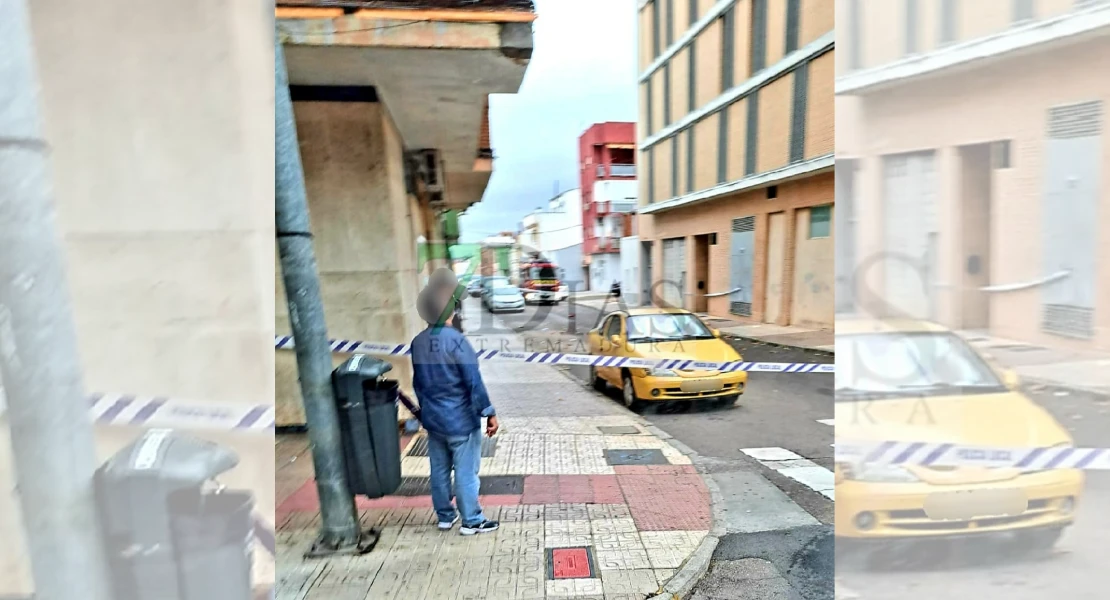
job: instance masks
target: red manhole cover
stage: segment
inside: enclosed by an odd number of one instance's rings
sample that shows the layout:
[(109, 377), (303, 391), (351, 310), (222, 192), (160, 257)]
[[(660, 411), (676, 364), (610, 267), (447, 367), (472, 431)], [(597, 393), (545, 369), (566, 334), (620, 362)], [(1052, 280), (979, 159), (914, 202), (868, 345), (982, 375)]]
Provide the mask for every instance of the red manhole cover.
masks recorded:
[(553, 567), (552, 574), (554, 579), (575, 579), (592, 577), (592, 568), (588, 553), (585, 548), (552, 549), (551, 559)]

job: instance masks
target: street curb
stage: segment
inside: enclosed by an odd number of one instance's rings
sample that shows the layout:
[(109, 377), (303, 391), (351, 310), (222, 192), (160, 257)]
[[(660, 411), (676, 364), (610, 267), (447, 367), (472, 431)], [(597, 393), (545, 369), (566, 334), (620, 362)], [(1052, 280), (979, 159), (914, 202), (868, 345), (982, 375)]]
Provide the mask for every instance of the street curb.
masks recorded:
[(1084, 394), (1102, 398), (1110, 397), (1110, 390), (1063, 383), (1054, 380), (1034, 377), (1032, 378), (1018, 375), (1026, 386), (1041, 386), (1046, 388), (1080, 394)]
[(825, 356), (834, 357), (836, 352), (809, 347), (793, 345), (769, 341), (764, 339), (747, 336), (743, 336), (722, 332), (723, 337), (746, 341), (746, 342), (757, 343), (777, 347), (795, 349), (820, 354)]
[(710, 493), (710, 507), (712, 514), (713, 524), (709, 532), (697, 548), (656, 594), (646, 597), (650, 599), (664, 599), (681, 600), (692, 591), (695, 586), (708, 571), (714, 551), (725, 533), (724, 499), (719, 487), (706, 470), (698, 453), (641, 417), (639, 419), (646, 430), (678, 450), (684, 455), (690, 458)]

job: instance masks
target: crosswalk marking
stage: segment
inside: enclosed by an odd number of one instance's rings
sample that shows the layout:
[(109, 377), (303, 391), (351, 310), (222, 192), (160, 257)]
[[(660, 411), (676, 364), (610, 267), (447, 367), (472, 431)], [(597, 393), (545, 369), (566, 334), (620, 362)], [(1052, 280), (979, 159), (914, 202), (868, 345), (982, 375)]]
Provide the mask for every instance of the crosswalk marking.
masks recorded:
[(740, 449), (743, 453), (756, 460), (765, 466), (808, 487), (830, 499), (835, 501), (834, 476), (831, 471), (787, 449), (775, 447), (769, 448), (756, 448)]

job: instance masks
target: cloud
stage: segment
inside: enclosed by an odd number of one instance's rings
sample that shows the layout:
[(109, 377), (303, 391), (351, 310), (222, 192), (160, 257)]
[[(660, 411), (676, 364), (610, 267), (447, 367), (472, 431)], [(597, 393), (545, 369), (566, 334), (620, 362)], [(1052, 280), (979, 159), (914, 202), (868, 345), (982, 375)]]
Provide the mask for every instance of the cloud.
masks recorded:
[(579, 187), (577, 139), (592, 123), (608, 121), (636, 121), (638, 108), (637, 87), (636, 0), (536, 0), (538, 17), (534, 27), (534, 53), (519, 94), (491, 96), (491, 141), (496, 158), (492, 177), (482, 201), (468, 209), (460, 222), (463, 241), (472, 242), (503, 230), (515, 230), (521, 218), (551, 198), (557, 184), (560, 191)]

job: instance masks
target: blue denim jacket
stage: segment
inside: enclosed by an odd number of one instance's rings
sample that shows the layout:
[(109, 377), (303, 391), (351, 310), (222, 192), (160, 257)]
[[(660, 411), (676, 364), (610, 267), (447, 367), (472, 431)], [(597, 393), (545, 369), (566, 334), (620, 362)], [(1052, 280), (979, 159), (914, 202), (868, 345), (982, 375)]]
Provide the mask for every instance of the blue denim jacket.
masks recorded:
[(494, 416), (495, 412), (481, 377), (475, 351), (463, 334), (452, 327), (429, 326), (412, 340), (413, 387), (420, 404), (422, 425), (429, 433), (445, 436), (466, 436), (481, 427), (481, 417)]

